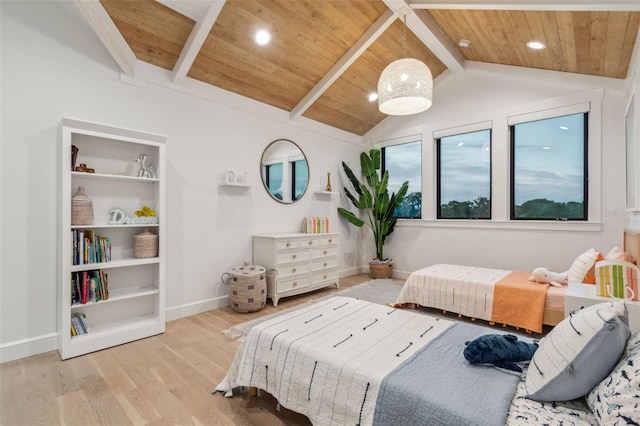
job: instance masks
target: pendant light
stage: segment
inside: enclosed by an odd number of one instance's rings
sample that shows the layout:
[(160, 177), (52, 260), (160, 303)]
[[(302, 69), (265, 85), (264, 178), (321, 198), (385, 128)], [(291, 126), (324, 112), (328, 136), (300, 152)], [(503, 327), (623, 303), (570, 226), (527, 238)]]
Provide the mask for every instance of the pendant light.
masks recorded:
[(409, 115), (423, 112), (432, 106), (433, 80), (431, 72), (425, 64), (416, 59), (406, 57), (406, 14), (404, 20), (403, 47), (403, 59), (396, 60), (387, 66), (381, 74), (378, 83), (378, 104), (380, 112), (390, 115)]

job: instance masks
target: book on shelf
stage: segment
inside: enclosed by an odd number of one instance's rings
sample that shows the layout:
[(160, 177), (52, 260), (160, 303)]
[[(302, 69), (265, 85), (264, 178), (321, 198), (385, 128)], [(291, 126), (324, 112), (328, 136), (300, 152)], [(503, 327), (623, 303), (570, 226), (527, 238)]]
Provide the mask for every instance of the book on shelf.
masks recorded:
[(74, 229), (72, 232), (72, 259), (73, 265), (78, 265), (96, 263), (102, 263), (111, 261), (111, 243), (109, 237), (99, 236), (92, 230), (82, 230)]
[(85, 334), (91, 332), (91, 326), (89, 322), (84, 313), (74, 313), (71, 317), (71, 336), (75, 336)]
[(80, 304), (85, 304), (89, 302), (97, 302), (108, 299), (108, 275), (101, 269), (97, 270), (75, 272), (71, 274), (70, 286), (71, 294), (71, 305)]

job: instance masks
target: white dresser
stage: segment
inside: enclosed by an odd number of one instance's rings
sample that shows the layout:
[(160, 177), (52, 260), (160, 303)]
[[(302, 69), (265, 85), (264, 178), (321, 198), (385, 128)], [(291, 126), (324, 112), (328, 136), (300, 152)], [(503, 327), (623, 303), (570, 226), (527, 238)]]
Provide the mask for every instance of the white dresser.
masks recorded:
[[(258, 235), (253, 237), (253, 264), (263, 266), (267, 269), (267, 297), (271, 299), (275, 307), (280, 298), (301, 294), (331, 285), (339, 286), (338, 269), (339, 233), (312, 234), (300, 233), (291, 233), (287, 234), (278, 234)], [(275, 273), (268, 271), (275, 269)]]
[[(571, 312), (574, 312), (586, 307), (599, 303), (623, 300), (613, 298), (596, 296), (596, 286), (591, 284), (569, 283), (565, 296), (565, 317), (569, 316)], [(626, 303), (629, 319), (629, 325), (632, 332), (640, 331), (640, 302), (636, 301), (627, 301)]]

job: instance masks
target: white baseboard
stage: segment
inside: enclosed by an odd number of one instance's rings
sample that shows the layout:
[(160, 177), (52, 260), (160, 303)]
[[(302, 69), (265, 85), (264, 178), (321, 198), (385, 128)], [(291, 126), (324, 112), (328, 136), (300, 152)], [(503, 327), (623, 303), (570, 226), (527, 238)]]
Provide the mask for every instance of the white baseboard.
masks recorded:
[(58, 333), (52, 333), (44, 335), (7, 343), (0, 346), (0, 363), (3, 363), (31, 356), (51, 351), (54, 351), (58, 349)]
[(229, 296), (225, 295), (203, 301), (196, 302), (175, 307), (168, 308), (166, 311), (166, 321), (171, 321), (198, 314), (208, 311), (218, 309), (229, 305)]

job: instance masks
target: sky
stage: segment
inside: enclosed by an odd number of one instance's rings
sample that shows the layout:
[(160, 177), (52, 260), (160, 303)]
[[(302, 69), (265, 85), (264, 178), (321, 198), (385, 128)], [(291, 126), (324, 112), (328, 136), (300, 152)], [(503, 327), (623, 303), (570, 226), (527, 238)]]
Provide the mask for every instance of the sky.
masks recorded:
[[(517, 176), (515, 187), (515, 200), (517, 206), (530, 199), (543, 198), (558, 202), (583, 201), (584, 139), (583, 113), (515, 125), (517, 139), (515, 165)], [(479, 197), (490, 197), (490, 130), (486, 130), (442, 138), (442, 202), (475, 200)], [(404, 180), (410, 181), (409, 193), (421, 190), (421, 159), (420, 142), (414, 142), (387, 147), (386, 166), (390, 173), (390, 190), (397, 190)]]

